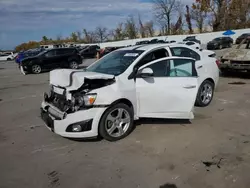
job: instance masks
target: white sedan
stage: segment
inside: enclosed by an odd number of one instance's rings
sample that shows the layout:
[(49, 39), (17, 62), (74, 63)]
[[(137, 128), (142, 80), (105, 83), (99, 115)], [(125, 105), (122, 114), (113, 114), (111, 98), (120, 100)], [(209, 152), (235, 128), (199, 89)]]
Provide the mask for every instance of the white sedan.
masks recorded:
[(7, 53), (3, 53), (1, 54), (0, 55), (0, 61), (10, 61), (14, 59), (14, 55), (12, 52), (11, 54)]
[[(194, 57), (201, 60), (185, 57), (176, 57), (183, 55), (187, 51), (186, 47), (161, 45), (144, 45), (125, 48), (114, 51), (100, 59), (91, 65), (85, 70), (73, 70), (65, 69), (50, 71), (50, 79), (51, 89), (49, 94), (44, 94), (44, 100), (41, 105), (41, 116), (50, 130), (64, 137), (75, 138), (84, 138), (100, 136), (109, 141), (115, 141), (126, 137), (133, 129), (134, 121), (142, 117), (156, 118), (194, 119), (193, 109), (198, 96), (205, 100), (206, 104), (210, 103), (213, 96), (213, 90), (216, 86), (218, 81), (218, 77), (211, 78), (206, 75), (207, 72), (203, 72), (206, 76), (199, 76), (198, 70), (204, 67), (208, 71), (206, 59), (202, 61), (202, 54), (194, 53)], [(215, 62), (210, 62), (211, 66), (216, 65)], [(199, 92), (203, 97), (199, 96)]]

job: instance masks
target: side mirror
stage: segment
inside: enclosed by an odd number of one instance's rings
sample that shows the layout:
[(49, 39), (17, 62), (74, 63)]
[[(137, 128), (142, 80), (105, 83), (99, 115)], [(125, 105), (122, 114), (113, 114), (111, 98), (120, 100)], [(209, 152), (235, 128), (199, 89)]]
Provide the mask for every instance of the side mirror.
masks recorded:
[(145, 78), (150, 77), (154, 76), (153, 75), (153, 70), (150, 68), (145, 68), (141, 70), (140, 70), (137, 75), (137, 77)]

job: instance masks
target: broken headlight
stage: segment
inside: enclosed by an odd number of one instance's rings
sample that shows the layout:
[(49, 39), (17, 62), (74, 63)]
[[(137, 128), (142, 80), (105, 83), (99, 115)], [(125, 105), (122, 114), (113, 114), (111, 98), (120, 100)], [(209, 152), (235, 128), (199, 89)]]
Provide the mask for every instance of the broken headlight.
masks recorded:
[(98, 94), (86, 94), (84, 95), (75, 95), (73, 101), (71, 102), (73, 102), (75, 106), (81, 107), (84, 106), (89, 107), (93, 105), (96, 99), (97, 95)]

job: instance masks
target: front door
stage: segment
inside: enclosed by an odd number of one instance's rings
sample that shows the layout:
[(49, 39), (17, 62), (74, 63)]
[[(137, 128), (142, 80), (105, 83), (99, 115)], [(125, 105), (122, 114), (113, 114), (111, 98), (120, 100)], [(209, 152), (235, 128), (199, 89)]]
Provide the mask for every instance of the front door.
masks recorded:
[(139, 73), (145, 68), (151, 68), (153, 71), (153, 76), (141, 78), (141, 77), (136, 78), (136, 90), (138, 106), (138, 111), (139, 117), (171, 118), (190, 119), (194, 118), (192, 112), (194, 105), (198, 89), (197, 78), (197, 73), (195, 67), (195, 61), (191, 59), (187, 58), (173, 58), (173, 57), (154, 61), (143, 66), (139, 69)]

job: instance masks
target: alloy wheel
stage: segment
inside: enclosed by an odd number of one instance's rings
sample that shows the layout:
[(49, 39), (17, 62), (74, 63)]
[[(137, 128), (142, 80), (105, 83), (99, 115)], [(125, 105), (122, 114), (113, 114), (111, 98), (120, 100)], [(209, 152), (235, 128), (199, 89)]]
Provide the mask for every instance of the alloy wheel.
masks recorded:
[(41, 72), (41, 67), (38, 65), (33, 65), (32, 68), (32, 72), (37, 74)]
[(131, 123), (130, 118), (131, 120), (129, 112), (125, 109), (121, 108), (116, 108), (108, 114), (105, 123), (105, 128), (108, 134), (112, 137), (120, 137), (124, 135), (127, 131)]
[(210, 103), (211, 99), (212, 101), (213, 93), (213, 88), (209, 83), (208, 85), (207, 83), (203, 85), (200, 96), (202, 103), (206, 105), (206, 104)]

